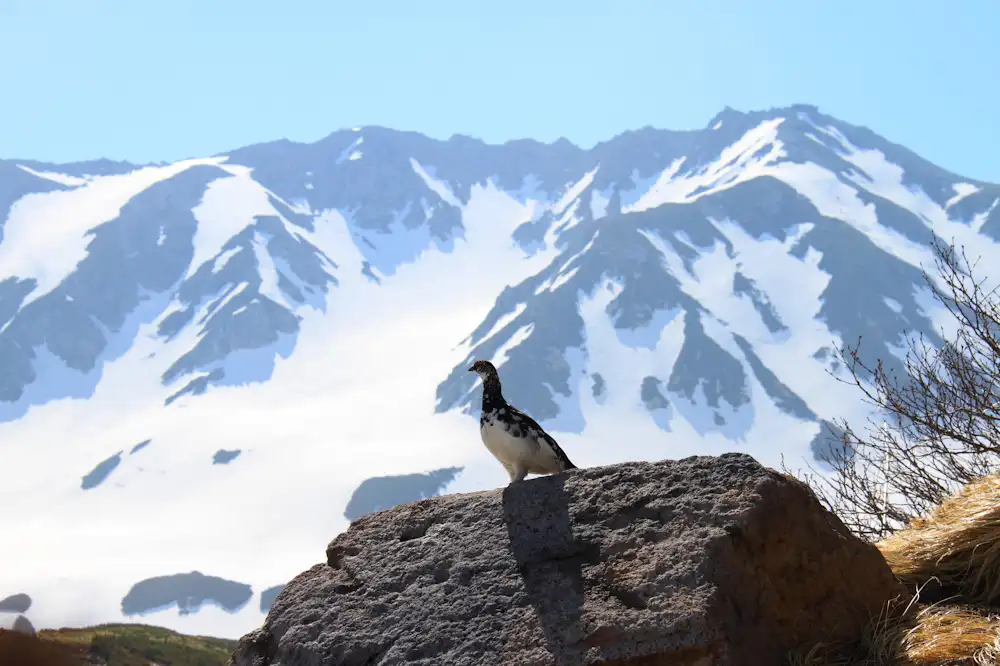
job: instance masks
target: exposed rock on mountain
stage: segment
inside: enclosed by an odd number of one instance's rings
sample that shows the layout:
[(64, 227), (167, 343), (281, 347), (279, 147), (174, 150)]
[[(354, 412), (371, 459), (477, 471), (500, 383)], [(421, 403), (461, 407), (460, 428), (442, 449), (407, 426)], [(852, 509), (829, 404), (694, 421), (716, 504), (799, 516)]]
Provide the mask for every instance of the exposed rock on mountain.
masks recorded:
[(272, 605), (274, 600), (283, 589), (284, 585), (278, 585), (266, 589), (261, 592), (259, 606), (262, 613), (266, 613)]
[(22, 593), (17, 593), (0, 600), (0, 611), (12, 613), (26, 613), (30, 608), (32, 604), (32, 600), (29, 595)]
[(819, 641), (856, 637), (871, 615), (903, 590), (874, 546), (856, 540), (802, 483), (763, 467), (744, 454), (727, 454), (656, 463), (628, 463), (533, 479), (501, 490), (428, 499), (366, 516), (329, 544), (326, 561), (293, 578), (274, 602), (263, 627), (243, 637), (231, 661), (234, 666), (277, 666), (434, 664), (438, 666), (617, 664), (782, 664), (788, 650)]
[(151, 578), (136, 583), (122, 600), (121, 605), (123, 615), (139, 615), (175, 605), (182, 616), (198, 611), (203, 604), (211, 603), (228, 612), (232, 613), (245, 606), (252, 596), (252, 589), (249, 585), (195, 572), (176, 574)]
[(461, 468), (445, 468), (428, 472), (415, 474), (374, 477), (364, 480), (353, 493), (343, 513), (350, 520), (355, 520), (371, 512), (390, 508), (396, 505), (436, 496), (461, 472)]
[(121, 463), (123, 451), (118, 451), (116, 454), (100, 462), (91, 470), (81, 478), (81, 489), (86, 490), (90, 490), (101, 485)]

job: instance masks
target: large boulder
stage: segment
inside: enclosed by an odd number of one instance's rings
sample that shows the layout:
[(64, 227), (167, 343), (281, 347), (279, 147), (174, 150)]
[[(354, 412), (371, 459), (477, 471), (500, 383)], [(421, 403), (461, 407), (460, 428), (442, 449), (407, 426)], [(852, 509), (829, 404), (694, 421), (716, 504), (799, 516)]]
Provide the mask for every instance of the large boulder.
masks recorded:
[(905, 593), (874, 546), (856, 539), (802, 482), (763, 467), (746, 454), (728, 454), (655, 463), (632, 462), (528, 480), (500, 490), (440, 497), (403, 505), (360, 518), (327, 547), (327, 561), (293, 578), (276, 599), (262, 628), (243, 637), (230, 662), (233, 666), (331, 666), (423, 664), (429, 666), (546, 665), (781, 664), (788, 650), (822, 641), (855, 638), (890, 599)]

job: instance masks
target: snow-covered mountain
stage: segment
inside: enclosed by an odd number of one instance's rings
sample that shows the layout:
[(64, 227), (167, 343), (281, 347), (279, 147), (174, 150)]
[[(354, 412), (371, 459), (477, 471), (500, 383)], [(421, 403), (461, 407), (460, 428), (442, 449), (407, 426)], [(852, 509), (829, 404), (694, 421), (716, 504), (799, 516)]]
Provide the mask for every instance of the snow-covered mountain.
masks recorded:
[(586, 151), (567, 142), (513, 141), (497, 147), (464, 136), (442, 141), (372, 126), (341, 131), (311, 145), (279, 141), (202, 159), (143, 166), (105, 161), (58, 165), (0, 159), (0, 495), (8, 508), (1, 540), (0, 596), (28, 593), (35, 625), (67, 625), (143, 617), (143, 621), (201, 633), (236, 636), (256, 626), (281, 583), (322, 558), (326, 542), (360, 513), (419, 497), (503, 485), (507, 475), (480, 444), (476, 420), (479, 390), (467, 368), (476, 357), (498, 364), (507, 397), (552, 430), (578, 466), (741, 450), (773, 466), (812, 458), (824, 444), (821, 422), (866, 414), (857, 390), (836, 381), (835, 348), (864, 336), (866, 354), (892, 360), (908, 335), (936, 336), (951, 324), (925, 288), (920, 266), (931, 267), (933, 236), (965, 244), (997, 266), (1000, 259), (1000, 186), (959, 178), (869, 131), (802, 106), (749, 113), (725, 109), (701, 131), (630, 131)]

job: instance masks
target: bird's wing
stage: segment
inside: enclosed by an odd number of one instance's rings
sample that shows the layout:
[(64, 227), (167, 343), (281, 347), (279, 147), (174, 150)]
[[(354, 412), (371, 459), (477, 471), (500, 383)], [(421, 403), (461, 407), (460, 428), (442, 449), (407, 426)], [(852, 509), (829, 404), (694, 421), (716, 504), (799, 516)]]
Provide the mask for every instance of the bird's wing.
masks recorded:
[(512, 406), (508, 405), (508, 408), (517, 419), (522, 421), (535, 435), (543, 439), (551, 448), (559, 460), (565, 465), (566, 469), (576, 469), (576, 467), (561, 448), (554, 438), (550, 435), (532, 418), (523, 412), (517, 409)]

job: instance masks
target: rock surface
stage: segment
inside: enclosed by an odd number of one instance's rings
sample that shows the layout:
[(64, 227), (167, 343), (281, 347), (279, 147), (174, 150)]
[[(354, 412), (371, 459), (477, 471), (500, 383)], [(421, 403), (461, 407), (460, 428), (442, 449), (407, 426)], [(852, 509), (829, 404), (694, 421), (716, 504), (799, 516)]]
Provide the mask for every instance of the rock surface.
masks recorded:
[(651, 463), (635, 462), (533, 479), (500, 490), (432, 498), (371, 514), (355, 522), (327, 547), (328, 564), (318, 564), (293, 579), (276, 598), (263, 627), (243, 637), (229, 664), (236, 666), (432, 665), (449, 666), (602, 664), (620, 666), (653, 666), (661, 664), (781, 664), (788, 650), (820, 641), (854, 637), (887, 600), (904, 592), (875, 547), (855, 539), (801, 482), (763, 467), (743, 453)]

